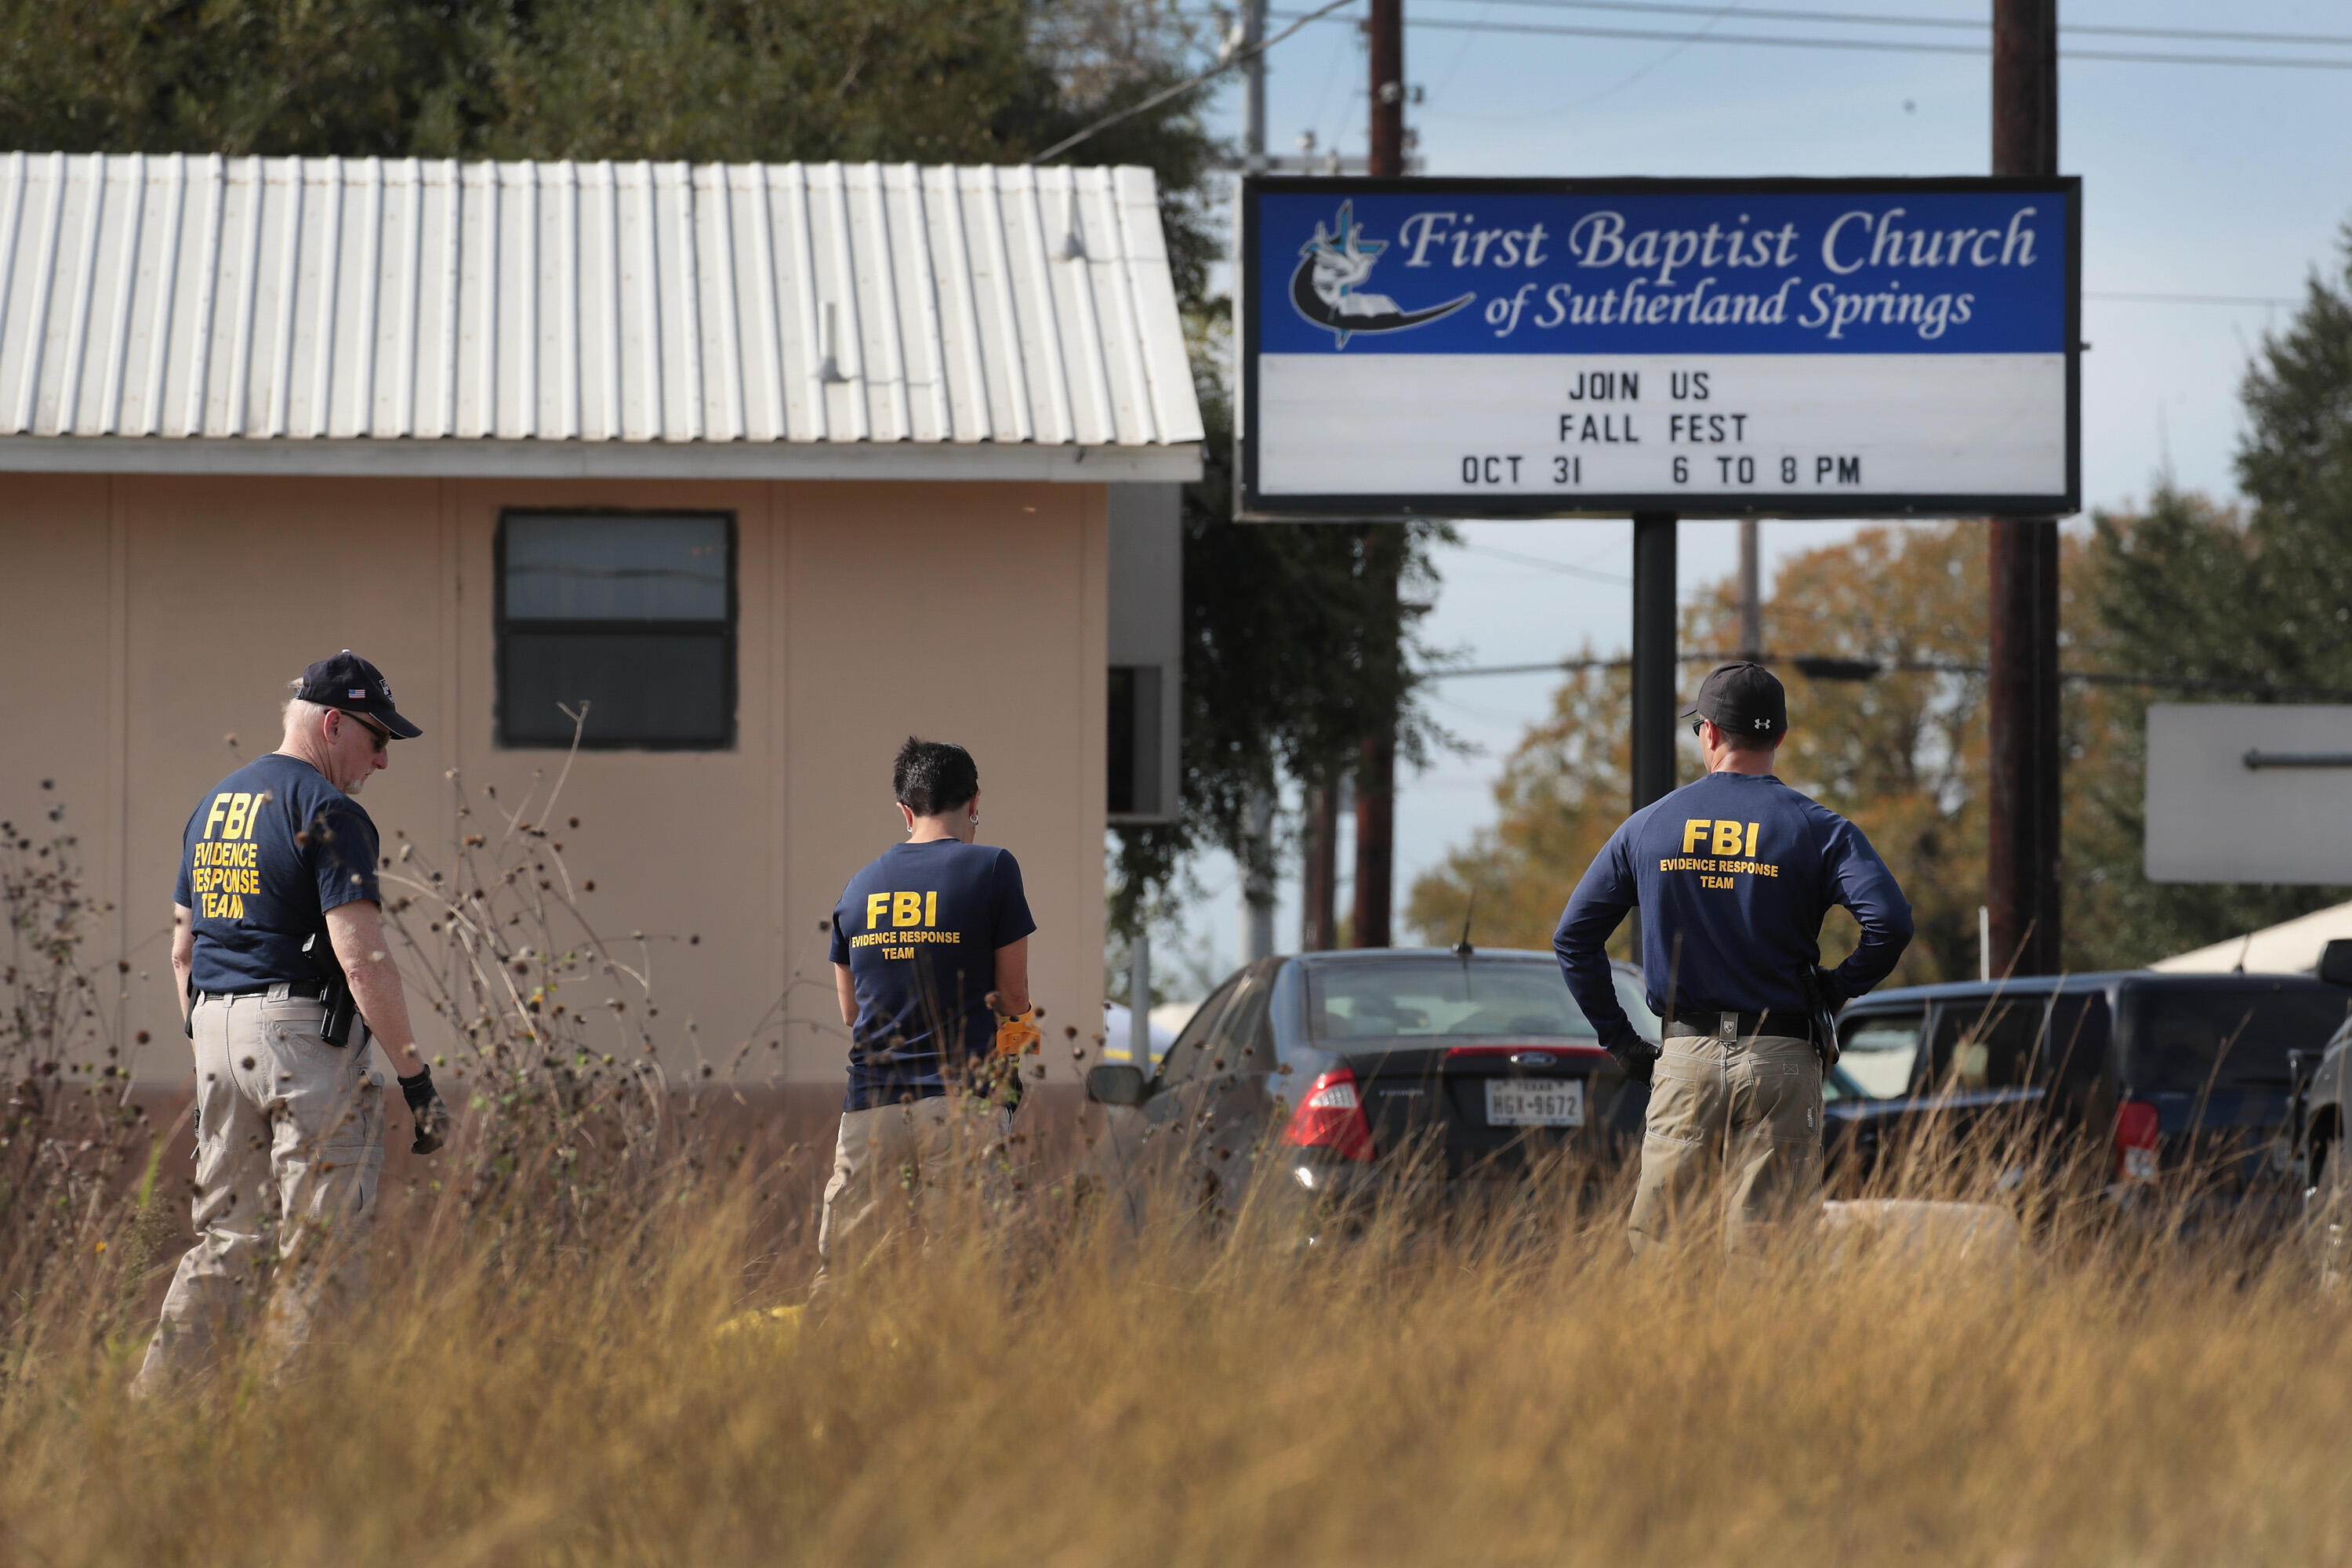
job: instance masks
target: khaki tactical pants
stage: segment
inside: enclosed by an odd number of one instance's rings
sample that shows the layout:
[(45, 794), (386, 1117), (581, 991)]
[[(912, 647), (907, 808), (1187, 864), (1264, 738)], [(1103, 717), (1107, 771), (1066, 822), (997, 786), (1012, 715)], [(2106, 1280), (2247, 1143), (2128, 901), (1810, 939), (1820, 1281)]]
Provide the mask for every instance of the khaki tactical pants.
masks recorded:
[(316, 1321), (363, 1287), (363, 1248), (383, 1158), (383, 1080), (369, 1064), (368, 1036), (356, 1025), (347, 1047), (331, 1046), (319, 1036), (323, 1005), (279, 993), (199, 999), (193, 1012), (197, 1114), (196, 1186), (192, 1206), (197, 1240), (177, 1267), (135, 1389), (144, 1393), (207, 1362), (228, 1318), (258, 1297), (276, 1266), (265, 1331), (278, 1371), (309, 1341)]
[(820, 1268), (812, 1295), (898, 1237), (912, 1235), (926, 1239), (949, 1232), (958, 1205), (977, 1199), (984, 1213), (1000, 1200), (1008, 1162), (1009, 1113), (977, 1095), (955, 1091), (903, 1104), (842, 1113), (833, 1173), (825, 1190), (819, 1237)]
[(1724, 1039), (1672, 1033), (1672, 1025), (1654, 1075), (1638, 1186), (1629, 1222), (1629, 1238), (1637, 1256), (1658, 1247), (1675, 1219), (1702, 1203), (1727, 1207), (1725, 1246), (1734, 1256), (1753, 1256), (1768, 1246), (1773, 1236), (1819, 1212), (1822, 1139), (1821, 1061), (1814, 1047), (1804, 1039), (1767, 1036)]

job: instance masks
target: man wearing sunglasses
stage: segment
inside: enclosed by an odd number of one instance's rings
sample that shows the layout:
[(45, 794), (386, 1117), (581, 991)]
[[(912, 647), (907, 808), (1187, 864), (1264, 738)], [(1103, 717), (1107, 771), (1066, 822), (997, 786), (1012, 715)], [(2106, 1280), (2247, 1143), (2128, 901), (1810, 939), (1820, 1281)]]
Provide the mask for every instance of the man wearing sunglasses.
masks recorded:
[[(1554, 939), (1568, 986), (1630, 1079), (1651, 1085), (1641, 1172), (1628, 1228), (1637, 1254), (1659, 1244), (1676, 1211), (1709, 1196), (1727, 1206), (1727, 1243), (1737, 1256), (1754, 1253), (1774, 1231), (1819, 1209), (1822, 1068), (1836, 1050), (1816, 1016), (1874, 986), (1890, 973), (1913, 934), (1911, 910), (1885, 865), (1853, 824), (1783, 784), (1772, 771), (1789, 724), (1784, 688), (1767, 668), (1744, 660), (1715, 668), (1689, 709), (1706, 773), (1629, 817), (1602, 849), (1569, 900)], [(1641, 1038), (1616, 998), (1604, 944), (1629, 910), (1638, 907), (1647, 1002), (1664, 1022), (1662, 1047)], [(1861, 924), (1860, 942), (1833, 971), (1820, 967), (1819, 932), (1832, 905), (1846, 907)]]
[(368, 1062), (371, 1037), (388, 1052), (415, 1123), (415, 1152), (438, 1148), (448, 1119), (416, 1049), (401, 982), (381, 924), (377, 830), (354, 798), (373, 773), (389, 765), (390, 742), (422, 733), (395, 709), (387, 682), (370, 662), (347, 650), (307, 667), (285, 705), (282, 744), (205, 791), (188, 821), (174, 899), (173, 963), (196, 1074), (197, 1171), (193, 1209), (197, 1241), (179, 1263), (135, 1387), (145, 1393), (207, 1363), (227, 1315), (262, 1294), (268, 1263), (277, 1264), (266, 1327), (272, 1360), (280, 1367), (308, 1342), (314, 1321), (356, 1291), (383, 1156), (384, 1082)]

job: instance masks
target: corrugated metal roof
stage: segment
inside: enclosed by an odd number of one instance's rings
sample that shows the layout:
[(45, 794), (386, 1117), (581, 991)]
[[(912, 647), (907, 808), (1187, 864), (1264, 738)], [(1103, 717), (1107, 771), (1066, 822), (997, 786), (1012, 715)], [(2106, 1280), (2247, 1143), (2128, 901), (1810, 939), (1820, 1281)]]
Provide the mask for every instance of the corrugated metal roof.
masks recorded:
[(12, 437), (58, 451), (57, 437), (205, 448), (204, 468), (232, 471), (265, 443), (407, 443), (401, 469), (431, 473), (444, 455), (479, 443), (961, 445), (1195, 450), (1202, 434), (1150, 172), (1139, 168), (512, 163), (51, 154), (0, 156), (0, 454)]

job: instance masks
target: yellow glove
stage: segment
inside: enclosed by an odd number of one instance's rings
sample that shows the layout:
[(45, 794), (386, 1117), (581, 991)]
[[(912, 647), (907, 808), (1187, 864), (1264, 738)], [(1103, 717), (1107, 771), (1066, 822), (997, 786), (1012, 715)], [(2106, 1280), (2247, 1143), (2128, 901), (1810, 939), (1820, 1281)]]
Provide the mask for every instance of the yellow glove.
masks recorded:
[(1016, 1016), (1000, 1018), (993, 1055), (998, 1057), (1017, 1056), (1042, 1041), (1042, 1033), (1034, 1021), (1034, 1008)]

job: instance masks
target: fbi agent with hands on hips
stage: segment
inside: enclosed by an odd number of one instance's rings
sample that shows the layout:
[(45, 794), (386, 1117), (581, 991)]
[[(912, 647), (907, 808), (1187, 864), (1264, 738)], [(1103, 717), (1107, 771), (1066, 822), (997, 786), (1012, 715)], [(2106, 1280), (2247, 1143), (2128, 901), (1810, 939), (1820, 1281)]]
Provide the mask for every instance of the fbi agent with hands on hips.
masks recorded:
[(377, 830), (353, 797), (388, 759), (389, 742), (422, 733), (395, 710), (388, 685), (372, 664), (347, 650), (307, 668), (285, 706), (281, 747), (231, 773), (199, 799), (186, 826), (175, 896), (172, 960), (196, 1068), (197, 1170), (193, 1211), (198, 1238), (178, 1265), (136, 1385), (143, 1393), (206, 1363), (228, 1311), (257, 1292), (273, 1256), (278, 1268), (266, 1328), (275, 1370), (308, 1342), (315, 1320), (360, 1287), (361, 1246), (372, 1216), (383, 1158), (383, 1081), (367, 1063), (371, 1037), (412, 1073), (397, 1079), (415, 1121), (415, 1152), (438, 1148), (449, 1118), (415, 1049), (401, 982), (381, 926)]
[(895, 758), (892, 789), (908, 837), (851, 878), (834, 913), (831, 947), (840, 1013), (852, 1036), (848, 1079), (833, 1173), (824, 1195), (815, 1295), (895, 1231), (940, 1229), (955, 1194), (959, 1166), (1000, 1158), (1017, 1085), (1021, 1052), (1037, 1039), (1028, 992), (1027, 940), (1034, 929), (1015, 858), (1006, 849), (977, 845), (981, 794), (975, 763), (962, 746), (909, 738)]
[[(1817, 1211), (1821, 1187), (1822, 1068), (1837, 1049), (1824, 1024), (1838, 1005), (1872, 988), (1890, 973), (1913, 934), (1911, 910), (1887, 868), (1853, 824), (1781, 783), (1770, 770), (1788, 725), (1785, 689), (1762, 666), (1742, 661), (1716, 668), (1686, 710), (1705, 752), (1706, 774), (1633, 814), (1607, 842), (1568, 901), (1553, 943), (1570, 992), (1630, 1079), (1651, 1083), (1642, 1166), (1628, 1230), (1636, 1254), (1656, 1247), (1674, 1213), (1720, 1179), (1729, 1204), (1726, 1243), (1735, 1254), (1753, 1254), (1777, 1228)], [(1638, 906), (1647, 1002), (1664, 1021), (1663, 1052), (1636, 1033), (1614, 994), (1604, 944), (1629, 909)], [(1832, 905), (1848, 908), (1863, 928), (1857, 947), (1833, 971), (1820, 968), (1818, 933)]]

